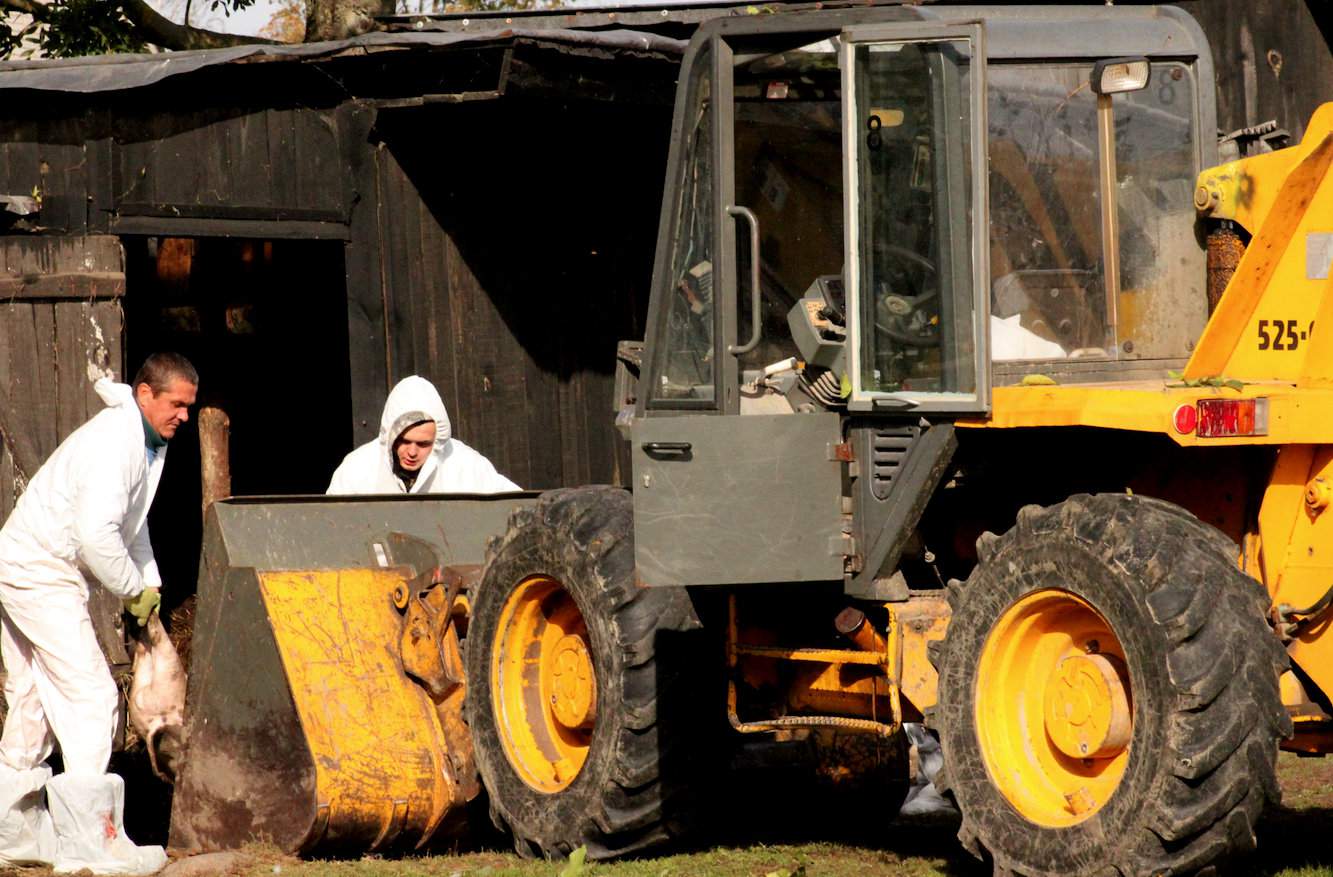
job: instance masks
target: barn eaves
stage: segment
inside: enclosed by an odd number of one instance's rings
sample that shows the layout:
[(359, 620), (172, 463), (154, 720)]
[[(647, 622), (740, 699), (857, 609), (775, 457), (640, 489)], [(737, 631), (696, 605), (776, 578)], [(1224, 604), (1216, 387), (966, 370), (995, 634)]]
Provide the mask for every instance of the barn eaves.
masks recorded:
[(455, 48), (509, 48), (526, 45), (591, 57), (634, 57), (676, 62), (684, 51), (685, 41), (637, 30), (601, 30), (545, 29), (517, 27), (480, 33), (423, 32), (419, 33), (373, 33), (343, 41), (281, 46), (255, 45), (213, 50), (151, 54), (101, 56), (56, 60), (0, 62), (0, 89), (71, 93), (96, 93), (132, 90), (156, 84), (164, 80), (224, 65), (293, 62), (323, 62), (388, 52), (434, 51)]

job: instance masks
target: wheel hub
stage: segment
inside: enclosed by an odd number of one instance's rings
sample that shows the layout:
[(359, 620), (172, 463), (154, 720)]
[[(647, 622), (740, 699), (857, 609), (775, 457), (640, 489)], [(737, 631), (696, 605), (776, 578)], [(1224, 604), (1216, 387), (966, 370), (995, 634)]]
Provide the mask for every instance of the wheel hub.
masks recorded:
[(1106, 617), (1080, 595), (1061, 588), (1045, 588), (1024, 594), (995, 620), (978, 659), (975, 718), (978, 742), (990, 777), (1006, 800), (1025, 818), (1038, 825), (1055, 828), (1077, 824), (1097, 813), (1116, 793), (1132, 751), (1133, 695), (1124, 663), (1124, 649)]
[(1122, 751), (1129, 742), (1132, 728), (1128, 699), (1117, 659), (1096, 653), (1065, 657), (1050, 675), (1045, 692), (1045, 726), (1047, 734), (1058, 749), (1070, 758), (1110, 758)]
[(581, 728), (592, 724), (595, 718), (596, 694), (592, 662), (584, 639), (577, 635), (568, 635), (561, 638), (555, 647), (555, 653), (552, 663), (551, 693), (550, 700), (553, 714), (559, 723), (569, 729)]
[(515, 586), (502, 606), (493, 644), (490, 681), (496, 724), (504, 751), (518, 775), (531, 787), (543, 793), (556, 793), (566, 788), (577, 778), (590, 750), (597, 707), (597, 682), (587, 626), (572, 595), (554, 578), (534, 575)]

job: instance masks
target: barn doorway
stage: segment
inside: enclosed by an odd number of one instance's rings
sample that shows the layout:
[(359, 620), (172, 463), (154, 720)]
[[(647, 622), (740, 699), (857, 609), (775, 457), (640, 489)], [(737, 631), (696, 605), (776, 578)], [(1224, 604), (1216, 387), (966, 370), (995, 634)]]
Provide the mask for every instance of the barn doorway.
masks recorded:
[(197, 411), (206, 405), (223, 409), (230, 420), (229, 461), (232, 495), (323, 493), (336, 466), (352, 445), (352, 430), (344, 244), (340, 241), (161, 236), (123, 238), (126, 260), (125, 332), (127, 380), (150, 352), (174, 349), (192, 360), (201, 375), (199, 406), (171, 444), (168, 461), (149, 521), (155, 554), (164, 577), (164, 602), (172, 608), (195, 591), (202, 538), (200, 451)]

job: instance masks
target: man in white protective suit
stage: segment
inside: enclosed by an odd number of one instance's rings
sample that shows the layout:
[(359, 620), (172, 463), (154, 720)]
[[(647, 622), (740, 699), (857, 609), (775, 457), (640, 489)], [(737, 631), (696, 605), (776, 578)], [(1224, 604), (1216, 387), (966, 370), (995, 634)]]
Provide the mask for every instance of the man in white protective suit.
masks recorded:
[[(87, 869), (96, 874), (152, 874), (167, 863), (161, 846), (137, 847), (126, 837), (122, 823), (124, 784), (120, 777), (107, 772), (118, 715), (118, 693), (97, 640), (88, 610), (89, 587), (103, 587), (121, 598), (141, 626), (158, 607), (161, 582), (145, 520), (163, 469), (166, 447), (195, 400), (199, 377), (191, 364), (178, 354), (161, 353), (148, 357), (131, 387), (102, 377), (93, 386), (107, 407), (66, 438), (30, 481), (0, 533), (0, 648), (6, 673), (4, 693), (8, 708), (0, 741), (0, 866), (22, 863), (47, 864), (64, 873)], [(54, 778), (46, 762), (58, 744), (65, 771)]]
[(522, 490), (515, 483), (499, 473), (486, 457), (452, 436), (450, 421), (439, 393), (429, 381), (417, 376), (409, 376), (394, 386), (386, 401), (378, 437), (360, 446), (347, 455), (334, 473), (327, 494), (385, 494), (496, 493)]

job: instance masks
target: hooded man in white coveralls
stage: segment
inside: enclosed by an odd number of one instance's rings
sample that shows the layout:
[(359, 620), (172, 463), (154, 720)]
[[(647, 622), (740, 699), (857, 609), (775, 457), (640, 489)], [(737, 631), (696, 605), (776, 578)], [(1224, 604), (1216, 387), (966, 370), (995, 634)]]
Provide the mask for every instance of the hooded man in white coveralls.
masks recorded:
[[(142, 626), (160, 602), (161, 579), (151, 548), (146, 519), (163, 468), (167, 440), (173, 437), (195, 400), (199, 375), (189, 362), (178, 354), (158, 353), (148, 358), (131, 386), (98, 379), (94, 388), (107, 407), (70, 435), (34, 475), (0, 533), (0, 643), (6, 675), (4, 693), (8, 708), (0, 744), (0, 864), (34, 863), (52, 865), (58, 873), (88, 869), (97, 874), (153, 874), (167, 862), (161, 847), (137, 847), (125, 836), (121, 820), (125, 787), (120, 777), (106, 772), (117, 722), (118, 694), (92, 626), (87, 606), (90, 587), (100, 586), (120, 597)], [(45, 762), (58, 743), (65, 771), (55, 778)]]
[(433, 384), (419, 376), (408, 376), (393, 388), (386, 401), (378, 437), (360, 446), (347, 455), (333, 475), (327, 494), (384, 494), (495, 493), (522, 490), (515, 483), (499, 473), (486, 457), (451, 435), (451, 425), (441, 398)]

